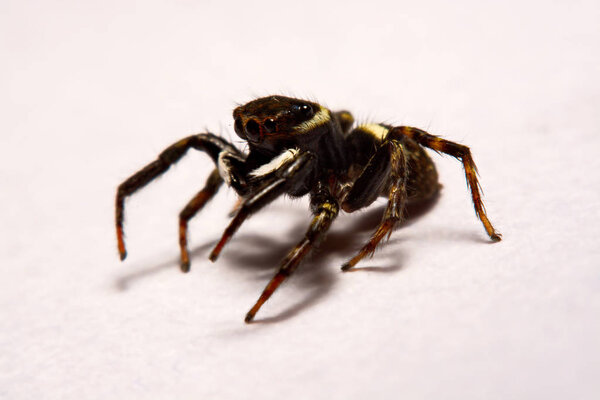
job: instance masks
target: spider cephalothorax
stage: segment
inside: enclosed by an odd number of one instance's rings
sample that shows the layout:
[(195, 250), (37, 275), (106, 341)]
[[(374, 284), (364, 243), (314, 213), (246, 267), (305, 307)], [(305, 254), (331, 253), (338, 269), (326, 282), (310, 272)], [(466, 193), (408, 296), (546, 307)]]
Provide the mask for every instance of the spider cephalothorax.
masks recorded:
[(246, 322), (250, 322), (258, 310), (284, 280), (296, 269), (303, 258), (324, 235), (341, 209), (349, 213), (368, 206), (379, 196), (388, 197), (388, 204), (381, 222), (372, 237), (357, 254), (341, 267), (346, 272), (367, 255), (372, 254), (383, 237), (390, 234), (401, 219), (407, 200), (424, 201), (435, 195), (439, 189), (437, 170), (423, 147), (458, 158), (463, 164), (476, 213), (493, 241), (499, 241), (501, 237), (489, 222), (481, 199), (475, 165), (468, 147), (439, 138), (417, 128), (376, 124), (365, 124), (354, 126), (353, 116), (347, 111), (334, 112), (314, 102), (281, 96), (267, 96), (235, 108), (233, 115), (235, 133), (247, 142), (249, 150), (246, 154), (225, 140), (210, 133), (197, 134), (183, 139), (164, 150), (157, 159), (129, 178), (119, 186), (116, 199), (116, 220), (118, 247), (122, 260), (126, 257), (123, 235), (124, 203), (126, 198), (164, 172), (191, 148), (206, 152), (215, 163), (215, 168), (209, 176), (205, 185), (180, 213), (179, 232), (182, 271), (189, 272), (190, 262), (187, 247), (187, 223), (214, 195), (224, 182), (238, 193), (242, 201), (233, 219), (209, 257), (213, 262), (217, 259), (224, 246), (247, 217), (281, 195), (300, 196), (309, 195), (313, 219), (304, 237), (284, 259), (279, 269), (245, 318)]
[(299, 136), (304, 136), (308, 133), (315, 136), (323, 132), (313, 131), (313, 128), (322, 124), (324, 125), (330, 120), (328, 110), (315, 103), (279, 96), (258, 99), (236, 108), (233, 113), (235, 132), (243, 139), (254, 144), (269, 142), (297, 140)]

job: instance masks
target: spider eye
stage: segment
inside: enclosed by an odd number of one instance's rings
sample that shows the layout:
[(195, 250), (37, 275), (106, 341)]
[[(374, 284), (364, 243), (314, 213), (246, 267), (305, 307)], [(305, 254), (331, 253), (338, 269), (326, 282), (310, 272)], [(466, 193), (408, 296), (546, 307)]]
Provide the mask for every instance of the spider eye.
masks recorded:
[(243, 124), (241, 118), (237, 117), (239, 118), (235, 118), (234, 125), (234, 129), (235, 131), (238, 135), (239, 136), (243, 138), (244, 137), (244, 133)]
[(312, 113), (313, 111), (311, 106), (309, 105), (305, 104), (301, 106), (300, 107), (300, 111), (305, 115), (312, 115)]
[(311, 105), (307, 104), (303, 104), (299, 105), (293, 105), (292, 107), (293, 111), (305, 117), (311, 117), (313, 114), (313, 109)]
[(265, 120), (263, 124), (263, 125), (265, 129), (268, 133), (272, 133), (276, 131), (277, 125), (274, 119), (268, 118), (270, 119)]
[(255, 142), (259, 140), (260, 136), (260, 127), (259, 125), (255, 120), (251, 119), (246, 123), (245, 130), (246, 136), (248, 140)]

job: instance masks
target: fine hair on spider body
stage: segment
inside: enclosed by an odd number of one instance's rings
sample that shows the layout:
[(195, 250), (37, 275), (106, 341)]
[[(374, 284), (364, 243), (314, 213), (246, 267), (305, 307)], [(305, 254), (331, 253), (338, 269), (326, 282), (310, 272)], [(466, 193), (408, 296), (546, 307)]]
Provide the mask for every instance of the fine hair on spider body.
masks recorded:
[(179, 213), (179, 241), (181, 256), (180, 268), (184, 272), (191, 270), (187, 241), (188, 223), (217, 192), (224, 182), (240, 196), (241, 202), (233, 218), (209, 256), (211, 261), (216, 261), (224, 247), (247, 218), (283, 194), (295, 197), (308, 195), (313, 218), (304, 236), (282, 261), (277, 271), (245, 318), (246, 323), (251, 322), (257, 312), (284, 280), (294, 272), (302, 260), (323, 237), (341, 210), (350, 213), (369, 206), (381, 195), (389, 200), (382, 219), (372, 236), (362, 248), (342, 266), (342, 271), (348, 271), (367, 255), (372, 255), (381, 240), (390, 234), (402, 218), (407, 201), (427, 201), (437, 194), (440, 186), (436, 169), (425, 148), (457, 158), (463, 165), (476, 214), (493, 242), (502, 239), (489, 220), (482, 201), (476, 167), (468, 147), (437, 137), (417, 128), (382, 124), (355, 124), (352, 114), (347, 111), (334, 112), (314, 102), (282, 96), (266, 96), (237, 107), (233, 112), (235, 133), (248, 144), (248, 152), (242, 152), (228, 141), (211, 133), (201, 133), (184, 138), (165, 149), (156, 159), (119, 185), (116, 197), (116, 228), (119, 253), (122, 261), (126, 256), (123, 229), (125, 199), (165, 172), (191, 148), (207, 153), (215, 165), (204, 186)]

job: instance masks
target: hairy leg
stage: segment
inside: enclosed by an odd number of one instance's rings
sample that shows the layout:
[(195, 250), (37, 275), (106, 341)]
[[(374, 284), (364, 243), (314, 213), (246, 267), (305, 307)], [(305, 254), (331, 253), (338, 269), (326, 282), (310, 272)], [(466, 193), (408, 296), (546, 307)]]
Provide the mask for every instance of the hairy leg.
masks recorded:
[(315, 215), (304, 237), (288, 254), (284, 259), (278, 271), (266, 286), (262, 293), (257, 301), (247, 314), (244, 321), (248, 323), (252, 321), (255, 315), (262, 306), (271, 296), (284, 280), (292, 274), (296, 270), (300, 263), (318, 241), (323, 237), (324, 233), (328, 230), (339, 211), (338, 203), (331, 198), (321, 200), (318, 204), (313, 204), (313, 211)]
[(190, 268), (190, 263), (187, 245), (187, 241), (188, 223), (190, 219), (194, 217), (217, 192), (223, 183), (223, 180), (219, 174), (219, 172), (216, 168), (209, 176), (203, 189), (197, 193), (181, 212), (179, 216), (179, 240), (181, 255), (180, 265), (182, 272), (189, 272)]
[(127, 254), (124, 241), (123, 227), (125, 199), (137, 191), (168, 170), (171, 166), (181, 159), (188, 149), (193, 148), (208, 153), (216, 164), (221, 152), (236, 153), (240, 153), (235, 147), (224, 140), (212, 134), (198, 134), (183, 139), (170, 146), (162, 152), (156, 160), (146, 166), (119, 185), (116, 197), (116, 227), (118, 246), (121, 260), (125, 259)]
[[(389, 157), (389, 173), (384, 176), (374, 174), (375, 169), (367, 166), (356, 182), (369, 181), (380, 179), (389, 182), (388, 204), (383, 216), (382, 220), (371, 238), (354, 257), (342, 266), (342, 271), (348, 271), (367, 255), (372, 255), (380, 241), (387, 235), (389, 237), (395, 226), (402, 218), (403, 211), (406, 201), (406, 184), (407, 174), (406, 161), (402, 146), (399, 141), (391, 139), (383, 144), (368, 164), (375, 163), (381, 157), (376, 157), (378, 153), (386, 153)], [(354, 190), (363, 190), (362, 186), (354, 186), (348, 194), (352, 194)]]
[(395, 134), (401, 134), (412, 139), (421, 145), (442, 153), (447, 154), (458, 159), (462, 162), (465, 172), (467, 183), (470, 189), (475, 210), (487, 233), (493, 241), (501, 241), (501, 234), (496, 231), (489, 220), (487, 216), (480, 192), (481, 188), (477, 176), (477, 169), (471, 154), (470, 149), (466, 146), (449, 141), (430, 134), (417, 128), (401, 126), (395, 127), (390, 131), (390, 135)]
[(248, 217), (262, 208), (286, 192), (291, 185), (298, 180), (302, 182), (311, 171), (314, 159), (314, 155), (310, 153), (306, 152), (296, 154), (290, 161), (271, 173), (263, 177), (258, 177), (258, 182), (262, 183), (259, 188), (247, 196), (243, 201), (235, 216), (224, 232), (220, 240), (210, 254), (209, 259), (214, 262), (218, 257), (223, 248), (246, 219)]

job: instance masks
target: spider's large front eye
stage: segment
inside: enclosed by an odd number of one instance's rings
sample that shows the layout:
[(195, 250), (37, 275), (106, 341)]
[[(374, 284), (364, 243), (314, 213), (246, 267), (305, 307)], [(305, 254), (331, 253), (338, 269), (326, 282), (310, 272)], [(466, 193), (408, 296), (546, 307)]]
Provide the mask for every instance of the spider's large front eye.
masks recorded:
[(255, 142), (259, 140), (260, 136), (260, 128), (259, 124), (255, 120), (251, 119), (246, 123), (245, 130), (246, 136), (248, 140), (253, 141)]

